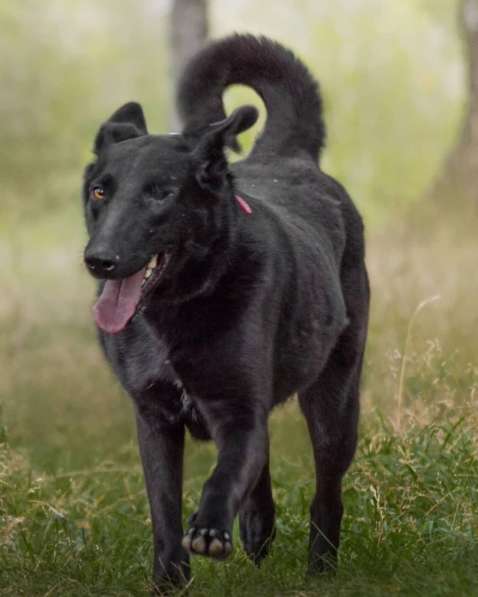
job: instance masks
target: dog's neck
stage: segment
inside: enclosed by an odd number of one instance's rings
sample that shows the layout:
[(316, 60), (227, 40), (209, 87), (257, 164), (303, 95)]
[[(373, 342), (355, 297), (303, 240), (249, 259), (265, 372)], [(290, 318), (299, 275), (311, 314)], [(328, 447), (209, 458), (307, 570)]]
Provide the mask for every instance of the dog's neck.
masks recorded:
[(246, 216), (252, 213), (250, 206), (243, 198), (239, 201), (236, 194), (231, 190), (231, 198), (223, 199), (215, 207), (210, 219), (212, 221), (208, 244), (204, 245), (196, 244), (193, 239), (189, 244), (189, 248), (183, 249), (184, 257), (179, 256), (179, 270), (172, 272), (168, 290), (163, 289), (151, 298), (145, 312), (146, 318), (155, 320), (159, 312), (171, 305), (179, 305), (199, 297), (203, 297), (213, 293), (234, 257), (237, 245), (237, 240), (241, 224)]

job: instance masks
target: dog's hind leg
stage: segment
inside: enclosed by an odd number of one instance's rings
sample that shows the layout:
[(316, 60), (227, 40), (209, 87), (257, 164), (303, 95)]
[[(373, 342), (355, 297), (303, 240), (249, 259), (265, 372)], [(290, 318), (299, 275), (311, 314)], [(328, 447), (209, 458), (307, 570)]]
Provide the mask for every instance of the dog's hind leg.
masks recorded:
[(205, 401), (199, 406), (218, 449), (218, 462), (211, 476), (204, 485), (198, 510), (191, 519), (189, 529), (183, 539), (183, 546), (193, 554), (210, 556), (220, 560), (226, 558), (232, 552), (232, 527), (234, 519), (243, 501), (257, 484), (267, 460), (267, 411), (258, 401), (247, 400), (242, 395), (240, 399), (214, 400)]
[(299, 395), (301, 407), (306, 418), (313, 448), (316, 471), (316, 492), (311, 505), (310, 516), (309, 572), (313, 573), (335, 568), (340, 536), (340, 529), (343, 510), (341, 496), (341, 486), (342, 478), (351, 463), (355, 451), (357, 434), (358, 406), (357, 384), (349, 380), (350, 388), (334, 387), (337, 382), (327, 371), (311, 388)]
[(271, 480), (269, 466), (269, 461), (267, 461), (264, 467), (257, 483), (241, 506), (239, 514), (240, 534), (244, 549), (251, 560), (257, 565), (267, 556), (275, 536), (275, 508), (272, 493)]
[(298, 394), (301, 408), (306, 418), (313, 448), (316, 471), (316, 492), (311, 505), (309, 559), (309, 572), (313, 573), (335, 569), (340, 536), (340, 529), (343, 510), (341, 496), (341, 488), (342, 478), (351, 463), (356, 448), (359, 407), (359, 384), (363, 347), (363, 342), (352, 328), (345, 331), (341, 337), (325, 368), (315, 383), (305, 391)]
[(188, 553), (182, 548), (181, 541), (183, 532), (182, 523), (182, 472), (185, 429), (183, 424), (173, 420), (173, 413), (164, 411), (163, 404), (179, 402), (180, 395), (175, 388), (167, 384), (156, 384), (151, 390), (135, 398), (138, 438), (147, 492), (150, 504), (154, 541), (153, 579), (158, 591), (168, 590), (171, 586), (185, 583), (190, 574)]

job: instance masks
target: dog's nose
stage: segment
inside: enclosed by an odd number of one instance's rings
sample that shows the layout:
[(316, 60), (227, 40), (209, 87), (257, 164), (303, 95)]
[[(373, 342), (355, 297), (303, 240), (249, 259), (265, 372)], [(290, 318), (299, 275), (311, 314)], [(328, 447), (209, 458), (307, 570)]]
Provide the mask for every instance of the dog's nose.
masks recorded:
[(90, 271), (97, 276), (107, 276), (113, 272), (116, 269), (118, 262), (114, 255), (104, 250), (95, 250), (87, 249), (84, 258), (85, 263)]

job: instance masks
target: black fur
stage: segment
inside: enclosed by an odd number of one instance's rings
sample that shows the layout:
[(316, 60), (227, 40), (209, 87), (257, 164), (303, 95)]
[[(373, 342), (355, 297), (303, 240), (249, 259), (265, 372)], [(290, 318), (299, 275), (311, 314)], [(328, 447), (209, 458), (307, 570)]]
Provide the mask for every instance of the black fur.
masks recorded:
[(288, 50), (279, 44), (264, 37), (257, 38), (250, 35), (234, 35), (211, 44), (190, 61), (179, 83), (178, 104), (180, 114), (185, 124), (184, 133), (195, 138), (211, 123), (226, 118), (222, 98), (224, 88), (235, 83), (251, 86), (260, 96), (269, 110), (264, 133), (255, 145), (252, 155), (275, 157), (282, 156), (300, 157), (305, 151), (316, 161), (325, 139), (325, 129), (322, 119), (322, 105), (317, 83), (303, 64)]
[[(325, 137), (317, 85), (302, 63), (280, 45), (264, 38), (233, 36), (214, 43), (197, 55), (186, 69), (178, 91), (180, 111), (185, 123), (184, 133), (176, 136), (149, 136), (140, 105), (127, 104), (102, 126), (94, 144), (98, 159), (85, 170), (84, 203), (90, 240), (85, 251), (85, 262), (103, 287), (107, 279), (123, 279), (143, 268), (155, 253), (167, 264), (139, 304), (136, 315), (116, 335), (99, 331), (101, 345), (119, 380), (132, 397), (136, 408), (139, 441), (152, 515), (154, 539), (154, 580), (159, 585), (189, 578), (189, 552), (226, 558), (230, 550), (233, 519), (239, 514), (241, 538), (246, 552), (257, 563), (267, 554), (274, 535), (274, 508), (269, 471), (267, 418), (272, 408), (296, 392), (308, 424), (316, 463), (316, 493), (311, 508), (309, 570), (313, 572), (334, 566), (342, 517), (341, 482), (356, 448), (360, 377), (367, 326), (369, 294), (365, 264), (362, 220), (342, 186), (321, 171), (316, 162)], [(185, 427), (198, 439), (213, 438), (218, 448), (218, 464), (204, 486), (200, 503), (184, 539), (181, 516), (182, 464)], [(262, 96), (269, 114), (265, 129), (247, 160), (228, 166), (223, 147), (235, 145), (235, 136), (256, 122), (255, 108), (243, 107), (226, 119), (222, 102), (223, 87), (238, 82), (250, 85)], [(245, 213), (234, 196), (239, 192), (253, 211)], [(96, 202), (91, 195), (100, 184), (104, 197)]]

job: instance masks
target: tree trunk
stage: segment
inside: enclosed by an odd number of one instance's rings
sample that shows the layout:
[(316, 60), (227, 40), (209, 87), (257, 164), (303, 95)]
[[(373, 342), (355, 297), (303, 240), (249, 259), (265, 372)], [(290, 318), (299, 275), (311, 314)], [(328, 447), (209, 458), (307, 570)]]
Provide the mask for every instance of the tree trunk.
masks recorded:
[(178, 80), (186, 64), (193, 55), (202, 48), (206, 41), (208, 34), (207, 0), (174, 0), (173, 2), (170, 20), (170, 67), (172, 72), (173, 92), (173, 99), (170, 120), (171, 130), (177, 130), (181, 125), (175, 106), (175, 95)]
[(459, 141), (449, 156), (445, 164), (443, 173), (439, 178), (432, 193), (435, 197), (452, 195), (474, 200), (478, 204), (478, 138), (478, 0), (459, 0), (459, 20), (462, 32), (467, 75), (467, 106), (464, 116), (462, 132)]
[(467, 59), (468, 93), (469, 100), (462, 138), (462, 144), (471, 147), (478, 148), (478, 0), (462, 0), (460, 10), (465, 49), (465, 54)]

